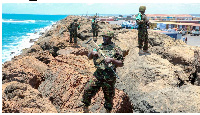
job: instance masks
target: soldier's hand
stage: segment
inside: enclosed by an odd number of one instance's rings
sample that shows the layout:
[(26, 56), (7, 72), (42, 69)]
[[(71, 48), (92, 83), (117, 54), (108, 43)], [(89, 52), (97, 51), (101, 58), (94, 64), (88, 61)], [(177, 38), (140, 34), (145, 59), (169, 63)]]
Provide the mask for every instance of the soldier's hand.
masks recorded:
[(92, 55), (96, 57), (98, 57), (98, 52), (96, 51), (92, 51)]
[(104, 61), (107, 63), (110, 63), (114, 60), (112, 59), (114, 58), (106, 57)]

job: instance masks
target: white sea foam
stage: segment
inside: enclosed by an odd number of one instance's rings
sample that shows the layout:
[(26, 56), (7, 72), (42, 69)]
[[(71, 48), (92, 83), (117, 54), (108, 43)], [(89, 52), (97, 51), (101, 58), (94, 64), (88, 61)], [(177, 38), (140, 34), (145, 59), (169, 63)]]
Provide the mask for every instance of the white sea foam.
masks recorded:
[(35, 23), (37, 21), (33, 20), (15, 20), (11, 19), (7, 20), (8, 19), (2, 19), (2, 22), (9, 23)]
[(49, 22), (53, 23), (53, 21), (45, 20), (22, 20), (8, 19), (2, 19), (2, 22), (7, 23), (30, 23), (43, 22)]
[[(21, 36), (22, 39), (18, 42), (12, 43), (10, 45), (6, 45), (2, 47), (7, 47), (7, 49), (3, 50), (2, 53), (2, 57), (3, 63), (7, 61), (10, 61), (14, 56), (19, 55), (23, 52), (21, 52), (22, 50), (23, 49), (28, 48), (32, 46), (34, 43), (35, 42), (30, 42), (31, 39), (34, 39), (34, 41), (38, 41), (37, 40), (41, 35), (41, 33), (45, 33), (43, 32), (50, 30), (52, 26), (53, 25), (48, 26), (43, 28), (33, 30), (33, 33), (28, 33), (24, 36)], [(18, 39), (20, 38), (16, 38), (14, 39)], [(54, 24), (53, 22), (52, 24)]]

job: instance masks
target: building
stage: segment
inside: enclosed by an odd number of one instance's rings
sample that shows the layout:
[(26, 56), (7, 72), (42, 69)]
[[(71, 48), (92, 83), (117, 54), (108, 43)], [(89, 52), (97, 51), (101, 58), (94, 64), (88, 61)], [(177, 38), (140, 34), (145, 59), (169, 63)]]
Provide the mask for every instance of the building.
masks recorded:
[(150, 20), (158, 20), (162, 21), (177, 20), (192, 20), (193, 18), (193, 16), (188, 14), (146, 14), (147, 18)]

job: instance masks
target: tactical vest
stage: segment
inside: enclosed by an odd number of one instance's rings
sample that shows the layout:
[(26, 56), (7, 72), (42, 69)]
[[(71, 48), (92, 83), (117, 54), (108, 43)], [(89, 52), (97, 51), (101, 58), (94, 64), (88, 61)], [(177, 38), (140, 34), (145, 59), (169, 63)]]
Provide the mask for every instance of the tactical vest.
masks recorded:
[[(148, 27), (147, 23), (142, 23), (144, 24), (139, 24), (138, 30), (139, 29), (147, 29), (147, 25)], [(147, 21), (147, 18), (145, 14), (141, 14), (141, 20), (145, 21), (143, 22)]]
[(97, 25), (98, 26), (96, 22), (95, 22), (93, 23), (92, 24), (92, 29), (97, 29)]
[[(95, 51), (102, 50), (102, 54), (103, 53), (107, 56), (111, 58), (113, 58), (116, 53), (115, 46), (115, 44), (113, 43), (108, 45), (104, 45), (100, 44), (99, 47), (100, 48)], [(112, 65), (114, 69), (115, 68), (114, 65), (110, 64), (112, 63), (108, 64), (105, 64), (104, 57), (102, 56), (98, 57), (93, 57), (94, 64), (97, 69), (103, 69), (101, 70), (108, 69), (109, 69)]]
[(70, 27), (71, 27), (72, 30), (76, 31), (78, 26), (80, 25), (77, 23), (73, 23), (75, 22), (71, 23)]

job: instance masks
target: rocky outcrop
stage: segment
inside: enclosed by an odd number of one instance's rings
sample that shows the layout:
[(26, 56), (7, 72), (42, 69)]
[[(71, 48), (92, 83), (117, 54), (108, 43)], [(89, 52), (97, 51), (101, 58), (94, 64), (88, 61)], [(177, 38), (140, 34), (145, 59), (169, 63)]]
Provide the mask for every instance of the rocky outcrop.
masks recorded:
[[(37, 103), (40, 99), (29, 99), (32, 94), (28, 93), (22, 96), (23, 98), (34, 102), (29, 105), (25, 102), (25, 105), (19, 104), (27, 101), (25, 100), (14, 102), (10, 102), (16, 104), (14, 107), (9, 104), (7, 97), (3, 97), (3, 112), (25, 112), (29, 113), (34, 112), (38, 113), (41, 112), (82, 112), (82, 107), (76, 107), (80, 105), (83, 90), (85, 85), (92, 76), (95, 69), (92, 61), (87, 59), (88, 51), (89, 51), (86, 47), (82, 47), (81, 44), (85, 44), (79, 40), (80, 43), (78, 47), (74, 47), (73, 44), (69, 44), (69, 34), (66, 29), (70, 21), (70, 16), (62, 20), (55, 25), (53, 25), (51, 29), (43, 34), (34, 44), (34, 45), (29, 48), (24, 49), (20, 55), (15, 57), (10, 61), (4, 63), (2, 71), (3, 77), (2, 81), (4, 85), (5, 89), (10, 89), (3, 92), (10, 92), (6, 95), (14, 95), (11, 97), (17, 99), (14, 101), (20, 100), (22, 93), (16, 94), (11, 92), (13, 88), (20, 92), (24, 93), (24, 87), (33, 87), (27, 89), (30, 90), (38, 91), (42, 94), (38, 94), (41, 99), (47, 99), (49, 100), (45, 102), (51, 103), (49, 105), (53, 106), (56, 110), (48, 111), (48, 109), (43, 110)], [(133, 112), (131, 103), (128, 96), (125, 92), (116, 89), (116, 94), (114, 100), (114, 107), (113, 112)], [(102, 91), (101, 91), (92, 99), (91, 112), (105, 112), (103, 105), (104, 100)], [(80, 36), (83, 32), (88, 36), (90, 33), (92, 36), (91, 29), (91, 22), (86, 19), (79, 18), (82, 22), (82, 30), (78, 31)], [(32, 107), (34, 103), (37, 107)], [(25, 84), (25, 86), (21, 87), (22, 84)], [(46, 103), (42, 105), (47, 106)], [(12, 83), (12, 86), (8, 85)], [(46, 100), (42, 100), (41, 104), (42, 102)], [(85, 25), (85, 29), (83, 28)], [(12, 87), (12, 89), (8, 88)]]
[[(2, 112), (5, 113), (9, 112), (44, 113), (50, 112), (53, 113), (73, 113), (82, 112), (81, 100), (85, 86), (88, 81), (93, 75), (95, 68), (92, 60), (88, 60), (87, 54), (93, 49), (89, 45), (84, 43), (92, 37), (91, 26), (91, 20), (83, 17), (75, 16), (68, 16), (68, 17), (59, 21), (48, 31), (43, 33), (34, 44), (34, 45), (22, 51), (21, 55), (14, 57), (11, 61), (5, 62), (2, 66), (2, 81), (3, 85), (2, 94)], [(116, 85), (113, 109), (112, 113), (122, 113), (143, 112), (147, 113), (152, 112), (169, 112), (173, 113), (184, 112), (197, 113), (199, 112), (200, 102), (199, 98), (200, 92), (199, 88), (200, 78), (199, 76), (200, 70), (198, 54), (199, 47), (195, 47), (189, 46), (182, 42), (161, 34), (154, 33), (149, 30), (149, 49), (151, 53), (150, 55), (138, 55), (137, 38), (137, 30), (120, 29), (120, 26), (108, 24), (104, 22), (98, 22), (101, 27), (99, 34), (100, 35), (102, 30), (108, 28), (115, 30), (115, 37), (111, 40), (123, 50), (124, 58), (124, 66), (117, 69), (117, 73), (120, 77), (117, 81)], [(78, 18), (78, 22), (81, 24), (81, 28), (78, 32), (78, 46), (74, 46), (74, 44), (69, 44), (69, 34), (67, 27), (74, 18)], [(92, 100), (91, 106), (89, 108), (91, 113), (104, 113), (104, 97), (101, 89)], [(103, 42), (101, 36), (99, 36), (96, 43), (99, 44)]]
[(43, 98), (40, 92), (29, 85), (24, 83), (20, 83), (15, 81), (11, 81), (13, 82), (5, 83), (2, 86), (2, 113), (57, 113), (56, 109), (47, 98)]
[(48, 68), (46, 64), (43, 63), (34, 57), (32, 56), (23, 56), (25, 57), (17, 56), (19, 57), (15, 57), (12, 61), (5, 62), (2, 69), (2, 83), (5, 83), (13, 81), (17, 81), (23, 83), (30, 84), (32, 87), (37, 89), (41, 82), (44, 81), (43, 72), (45, 72), (47, 69)]
[(184, 74), (180, 79), (184, 82), (189, 81), (193, 82), (193, 79), (197, 79), (195, 78), (197, 77), (192, 74), (196, 73), (197, 67), (194, 65), (197, 65), (195, 56), (195, 52), (199, 52), (200, 50), (200, 48), (196, 46), (189, 46), (180, 40), (176, 40), (171, 38), (168, 36), (151, 32), (149, 32), (150, 36), (149, 35), (150, 43), (152, 47), (150, 48), (151, 52), (155, 53), (162, 56), (162, 58), (169, 60), (173, 65), (176, 65), (182, 68), (184, 70), (180, 71), (178, 70), (177, 72), (181, 73), (179, 74)]
[[(200, 112), (198, 107), (200, 100), (192, 94), (199, 95), (200, 91), (198, 86), (193, 86), (189, 80), (190, 76), (184, 68), (183, 61), (189, 64), (186, 66), (193, 68), (195, 72), (198, 69), (191, 65), (191, 60), (189, 60), (194, 54), (194, 50), (199, 49), (184, 44), (180, 41), (176, 41), (171, 38), (165, 39), (167, 36), (159, 34), (160, 38), (155, 38), (150, 42), (151, 44), (150, 48), (151, 52), (151, 55), (144, 55), (140, 56), (138, 53), (139, 51), (137, 47), (137, 38), (135, 38), (129, 33), (123, 34), (124, 38), (125, 44), (130, 44), (129, 48), (130, 50), (128, 55), (126, 56), (123, 67), (116, 69), (120, 77), (120, 80), (118, 80), (117, 87), (127, 93), (133, 105), (134, 112), (143, 112), (147, 113), (152, 112), (162, 112), (160, 113), (167, 112), (173, 113), (182, 112), (189, 112), (196, 113)], [(176, 55), (176, 58), (180, 58), (179, 62), (175, 64), (175, 61), (170, 59), (175, 58)], [(166, 41), (172, 41), (170, 47), (165, 46), (168, 42)], [(162, 55), (167, 54), (172, 58), (167, 58)], [(184, 47), (189, 49), (187, 50), (178, 50)], [(117, 38), (120, 39), (120, 34)], [(170, 50), (165, 50), (164, 48), (168, 49)], [(187, 54), (191, 55), (187, 57)], [(188, 52), (186, 55), (185, 51)], [(191, 95), (192, 97), (188, 96)]]

